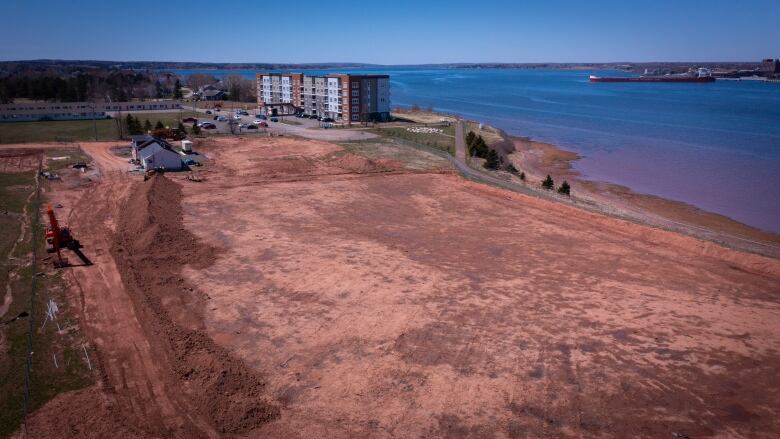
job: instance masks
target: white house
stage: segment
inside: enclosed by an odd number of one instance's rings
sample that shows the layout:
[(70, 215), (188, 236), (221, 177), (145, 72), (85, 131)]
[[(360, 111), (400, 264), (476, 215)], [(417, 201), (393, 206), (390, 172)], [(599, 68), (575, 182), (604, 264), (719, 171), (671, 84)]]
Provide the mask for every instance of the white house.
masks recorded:
[(170, 171), (176, 171), (181, 170), (183, 166), (181, 156), (178, 152), (174, 151), (171, 145), (164, 140), (149, 136), (145, 141), (138, 142), (134, 140), (132, 147), (134, 159), (139, 161), (142, 166), (147, 170), (158, 169), (164, 169)]

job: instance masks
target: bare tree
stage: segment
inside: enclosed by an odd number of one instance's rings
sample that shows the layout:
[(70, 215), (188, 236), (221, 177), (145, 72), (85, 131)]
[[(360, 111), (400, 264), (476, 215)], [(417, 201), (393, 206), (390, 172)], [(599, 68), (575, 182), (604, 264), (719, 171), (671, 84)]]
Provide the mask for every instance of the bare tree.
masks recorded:
[(197, 91), (202, 87), (207, 85), (216, 83), (218, 80), (213, 76), (208, 74), (198, 73), (194, 73), (187, 77), (186, 83), (193, 91)]
[(239, 75), (229, 75), (224, 78), (223, 82), (226, 87), (232, 101), (251, 102), (256, 101), (255, 92), (255, 82)]

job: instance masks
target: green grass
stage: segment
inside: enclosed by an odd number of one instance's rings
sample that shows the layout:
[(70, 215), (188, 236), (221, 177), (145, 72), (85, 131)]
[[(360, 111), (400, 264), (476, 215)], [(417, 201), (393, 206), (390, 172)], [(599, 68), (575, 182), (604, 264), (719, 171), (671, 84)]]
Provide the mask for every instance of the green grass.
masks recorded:
[[(97, 130), (97, 139), (101, 141), (119, 140), (119, 130), (115, 119), (104, 119), (95, 121), (89, 120), (65, 121), (15, 122), (0, 123), (0, 143), (20, 143), (43, 142), (71, 142), (95, 140)], [(147, 119), (154, 126), (159, 119), (165, 126), (177, 127), (180, 119), (189, 116), (198, 117), (197, 113), (185, 111), (183, 112), (153, 113), (136, 112), (131, 114), (139, 119), (143, 123)], [(122, 122), (128, 114), (122, 113)]]
[[(81, 345), (83, 341), (74, 319), (75, 311), (69, 310), (62, 273), (48, 270), (48, 275), (35, 277), (36, 272), (46, 271), (40, 259), (35, 266), (29, 264), (31, 257), (31, 249), (35, 246), (39, 259), (46, 255), (42, 238), (44, 229), (41, 222), (30, 221), (25, 226), (24, 241), (9, 254), (20, 232), (23, 211), (27, 212), (28, 218), (33, 219), (40, 206), (35, 200), (26, 205), (26, 201), (34, 190), (34, 172), (18, 173), (0, 173), (0, 189), (7, 188), (7, 182), (16, 187), (0, 191), (0, 201), (14, 215), (0, 215), (0, 289), (4, 298), (9, 279), (9, 269), (14, 269), (18, 275), (10, 284), (13, 300), (7, 313), (0, 318), (4, 322), (24, 311), (32, 314), (33, 339), (28, 412), (33, 412), (59, 393), (89, 386), (95, 381), (85, 362)], [(4, 341), (0, 355), (0, 438), (8, 437), (19, 428), (23, 418), (24, 376), (27, 355), (30, 321), (28, 317), (0, 326)], [(43, 318), (49, 299), (53, 299), (60, 307), (57, 320), (62, 331), (57, 331), (57, 325), (49, 321), (43, 326)], [(32, 285), (34, 275), (36, 284), (36, 294), (31, 307)], [(54, 364), (54, 354), (58, 358), (58, 368)]]
[(370, 131), (386, 138), (396, 138), (405, 140), (414, 143), (447, 151), (451, 154), (455, 154), (455, 148), (454, 127), (450, 126), (437, 126), (434, 128), (442, 129), (442, 133), (417, 133), (408, 131), (406, 127), (377, 128)]
[(385, 159), (397, 161), (403, 163), (406, 168), (414, 170), (424, 170), (450, 168), (450, 163), (444, 156), (444, 151), (433, 147), (423, 146), (398, 138), (387, 137), (383, 138), (349, 142), (338, 142), (348, 151), (375, 160)]

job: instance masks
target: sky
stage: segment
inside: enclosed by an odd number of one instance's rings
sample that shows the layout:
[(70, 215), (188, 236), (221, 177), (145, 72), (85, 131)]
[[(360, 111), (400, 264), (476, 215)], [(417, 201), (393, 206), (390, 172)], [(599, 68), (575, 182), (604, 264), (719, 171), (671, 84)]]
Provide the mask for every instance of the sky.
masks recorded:
[(412, 64), (470, 62), (619, 62), (668, 61), (756, 61), (768, 57), (780, 58), (780, 0), (578, 0), (452, 1), (363, 0), (225, 1), (71, 0), (1, 0), (3, 23), (0, 27), (0, 60), (61, 59), (140, 61), (254, 62), (267, 63), (354, 62), (381, 64)]

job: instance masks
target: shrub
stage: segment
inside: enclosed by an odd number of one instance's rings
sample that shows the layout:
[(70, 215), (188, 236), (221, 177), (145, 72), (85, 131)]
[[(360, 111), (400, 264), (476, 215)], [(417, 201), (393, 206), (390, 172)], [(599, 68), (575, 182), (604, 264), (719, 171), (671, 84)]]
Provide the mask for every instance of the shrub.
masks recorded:
[(485, 168), (492, 169), (497, 169), (499, 165), (499, 157), (495, 150), (490, 149), (487, 154), (486, 161), (484, 165)]
[(510, 162), (507, 166), (507, 169), (510, 173), (517, 174), (518, 172), (517, 168), (511, 163)]
[(554, 182), (550, 175), (548, 174), (546, 178), (542, 183), (542, 187), (546, 189), (551, 190), (554, 188)]
[(570, 192), (571, 188), (567, 181), (564, 181), (558, 189), (558, 193), (565, 195), (570, 196)]
[(465, 142), (467, 146), (470, 149), (472, 147), (473, 143), (476, 139), (476, 135), (473, 131), (469, 131), (465, 138)]
[(521, 172), (519, 178), (522, 179), (520, 180), (525, 182), (526, 180), (526, 176), (524, 172)]

